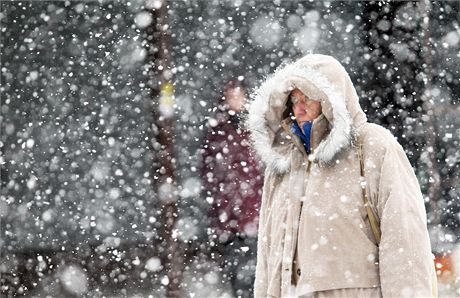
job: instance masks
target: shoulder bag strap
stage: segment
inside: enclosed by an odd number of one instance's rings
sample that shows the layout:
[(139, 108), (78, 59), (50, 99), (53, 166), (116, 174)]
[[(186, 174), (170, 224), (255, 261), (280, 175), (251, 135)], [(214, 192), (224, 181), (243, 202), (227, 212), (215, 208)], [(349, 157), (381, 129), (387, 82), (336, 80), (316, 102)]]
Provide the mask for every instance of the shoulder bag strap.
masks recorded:
[(372, 207), (372, 204), (368, 198), (366, 190), (366, 182), (364, 168), (363, 156), (362, 149), (362, 144), (360, 140), (359, 142), (358, 155), (360, 163), (361, 186), (363, 202), (367, 212), (372, 231), (376, 240), (378, 246), (380, 244), (381, 236), (380, 226), (379, 222), (378, 217), (375, 213)]

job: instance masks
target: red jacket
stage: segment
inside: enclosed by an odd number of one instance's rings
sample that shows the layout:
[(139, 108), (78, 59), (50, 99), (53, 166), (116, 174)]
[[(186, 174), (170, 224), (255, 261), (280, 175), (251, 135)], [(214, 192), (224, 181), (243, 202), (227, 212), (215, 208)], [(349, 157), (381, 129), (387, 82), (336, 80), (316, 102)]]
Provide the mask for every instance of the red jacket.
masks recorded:
[(211, 203), (209, 214), (212, 226), (215, 230), (221, 242), (225, 242), (228, 238), (237, 233), (249, 236), (256, 236), (263, 178), (259, 170), (258, 162), (250, 148), (248, 132), (238, 127), (238, 118), (221, 112), (215, 121), (210, 121), (209, 131), (204, 143), (202, 176), (206, 199)]

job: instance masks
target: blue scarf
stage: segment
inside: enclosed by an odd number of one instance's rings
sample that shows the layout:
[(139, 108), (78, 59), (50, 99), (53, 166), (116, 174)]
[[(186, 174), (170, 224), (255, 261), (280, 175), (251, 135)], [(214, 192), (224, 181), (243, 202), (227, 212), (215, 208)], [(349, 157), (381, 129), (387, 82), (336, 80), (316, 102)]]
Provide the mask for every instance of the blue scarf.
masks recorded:
[(292, 132), (298, 136), (299, 136), (303, 143), (307, 153), (310, 153), (310, 140), (312, 124), (312, 121), (308, 121), (303, 123), (303, 129), (305, 133), (304, 134), (296, 121), (294, 121), (292, 126), (291, 127)]

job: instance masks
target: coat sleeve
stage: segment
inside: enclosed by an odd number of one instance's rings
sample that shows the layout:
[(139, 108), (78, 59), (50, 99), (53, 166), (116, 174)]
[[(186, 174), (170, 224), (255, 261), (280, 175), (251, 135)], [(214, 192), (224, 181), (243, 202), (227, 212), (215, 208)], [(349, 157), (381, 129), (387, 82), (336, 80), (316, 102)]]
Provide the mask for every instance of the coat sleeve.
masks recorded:
[(254, 289), (254, 298), (267, 297), (268, 281), (268, 270), (269, 270), (267, 262), (268, 255), (267, 254), (268, 241), (267, 228), (267, 218), (270, 206), (271, 190), (272, 190), (271, 183), (272, 185), (270, 171), (268, 168), (265, 171), (264, 180), (264, 184), (262, 192), (262, 197), (260, 210), (259, 215), (258, 237), (257, 244), (257, 257), (255, 278)]
[(416, 176), (401, 145), (394, 139), (388, 145), (384, 156), (380, 174), (378, 196), (378, 210), (382, 235), (380, 244), (379, 255), (380, 277), (383, 297), (432, 297), (433, 278), (435, 273), (427, 227), (426, 214), (423, 198)]

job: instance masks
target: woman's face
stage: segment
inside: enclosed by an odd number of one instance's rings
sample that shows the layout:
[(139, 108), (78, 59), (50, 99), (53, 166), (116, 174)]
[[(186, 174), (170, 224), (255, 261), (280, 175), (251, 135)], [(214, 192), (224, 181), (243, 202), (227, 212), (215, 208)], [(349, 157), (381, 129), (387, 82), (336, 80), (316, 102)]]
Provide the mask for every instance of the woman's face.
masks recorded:
[(315, 101), (308, 98), (298, 89), (294, 89), (291, 93), (289, 98), (293, 104), (293, 112), (297, 122), (300, 124), (307, 121), (311, 121), (317, 118), (321, 113), (321, 104), (319, 101)]

